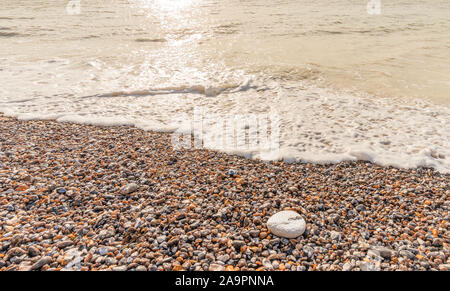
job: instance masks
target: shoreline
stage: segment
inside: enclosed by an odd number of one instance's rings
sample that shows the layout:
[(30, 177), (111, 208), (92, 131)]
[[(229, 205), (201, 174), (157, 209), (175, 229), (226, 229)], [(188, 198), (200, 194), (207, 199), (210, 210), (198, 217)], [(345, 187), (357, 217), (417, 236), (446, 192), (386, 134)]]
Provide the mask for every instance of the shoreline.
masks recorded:
[[(0, 139), (0, 270), (56, 270), (73, 268), (87, 270), (450, 270), (448, 220), (449, 174), (443, 174), (431, 169), (402, 169), (378, 166), (368, 162), (344, 162), (326, 165), (305, 163), (264, 162), (207, 150), (173, 150), (170, 144), (170, 133), (148, 132), (129, 126), (107, 127), (50, 121), (22, 121), (0, 115), (1, 132)], [(293, 209), (305, 218), (307, 230), (300, 238), (288, 240), (276, 237), (267, 230), (266, 221), (272, 214), (285, 209)], [(229, 174), (230, 168), (238, 171), (236, 177)]]

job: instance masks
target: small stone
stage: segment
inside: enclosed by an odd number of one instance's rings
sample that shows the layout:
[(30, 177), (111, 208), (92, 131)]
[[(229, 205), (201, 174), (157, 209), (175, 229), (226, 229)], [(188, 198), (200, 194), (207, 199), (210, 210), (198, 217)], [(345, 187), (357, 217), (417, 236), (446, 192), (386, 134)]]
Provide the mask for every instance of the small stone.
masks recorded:
[(19, 265), (17, 270), (20, 271), (31, 271), (31, 266), (29, 261), (24, 261), (26, 262), (23, 262)]
[(181, 220), (185, 218), (187, 216), (183, 213), (181, 213), (176, 216), (176, 220)]
[(263, 266), (268, 270), (274, 269), (273, 268), (273, 267), (269, 259), (265, 258), (264, 258), (262, 262)]
[(308, 258), (311, 258), (312, 257), (314, 253), (314, 249), (312, 247), (308, 246), (304, 246), (303, 249), (304, 253), (306, 254)]
[(359, 249), (364, 250), (366, 250), (370, 248), (370, 245), (368, 243), (364, 242), (359, 242), (359, 246), (358, 244)]
[(198, 256), (199, 260), (203, 260), (206, 256), (207, 253), (204, 251), (203, 251), (199, 253)]
[(386, 258), (390, 258), (394, 255), (395, 251), (385, 247), (375, 247), (371, 249), (377, 251), (378, 251), (381, 257)]
[(450, 264), (443, 264), (439, 265), (439, 270), (442, 271), (450, 271)]
[(281, 242), (280, 238), (273, 238), (275, 239), (271, 239), (269, 242), (270, 245), (275, 245), (280, 243)]
[(267, 225), (269, 229), (273, 234), (281, 237), (290, 238), (294, 238), (298, 237), (304, 233), (306, 226), (304, 219), (296, 212), (289, 210), (285, 210), (287, 211), (282, 211), (277, 213), (270, 217), (268, 221), (267, 220)]
[(292, 186), (287, 189), (291, 192), (295, 192), (299, 189), (297, 187), (293, 186)]
[(364, 205), (358, 205), (355, 209), (357, 210), (355, 211), (362, 212), (360, 211), (365, 211), (366, 209)]
[(136, 267), (136, 271), (147, 271), (147, 268), (145, 266), (139, 265), (141, 266)]
[(332, 231), (330, 235), (331, 239), (333, 240), (340, 241), (341, 239), (341, 235), (340, 233), (336, 231)]
[(169, 246), (170, 247), (175, 245), (179, 245), (178, 244), (180, 240), (180, 239), (175, 237), (171, 239), (167, 242), (168, 247)]
[(233, 176), (237, 175), (237, 170), (233, 169), (230, 169), (228, 172), (229, 175), (233, 177)]
[(28, 249), (28, 254), (30, 257), (34, 257), (40, 255), (40, 251), (34, 246), (30, 246)]
[(357, 264), (361, 270), (362, 271), (380, 271), (380, 267), (374, 264), (363, 261), (359, 261)]
[(268, 256), (268, 260), (275, 260), (279, 258), (279, 255), (275, 253), (272, 254)]
[(121, 189), (121, 194), (125, 194), (123, 195), (129, 194), (134, 192), (138, 189), (138, 185), (135, 183), (131, 183), (126, 185)]
[(112, 270), (113, 271), (127, 271), (127, 266), (115, 266), (117, 267), (113, 267)]
[(45, 256), (40, 259), (34, 264), (32, 265), (30, 269), (33, 270), (37, 270), (44, 266), (45, 265), (50, 264), (52, 262), (52, 258), (48, 256)]
[(348, 262), (343, 265), (343, 269), (341, 270), (346, 271), (350, 271), (352, 268), (353, 267), (351, 263), (349, 262)]
[(157, 240), (157, 242), (161, 244), (162, 243), (166, 240), (167, 237), (164, 235), (160, 236), (158, 236), (156, 240)]
[(7, 225), (3, 225), (3, 227), (5, 231), (6, 232), (10, 232), (14, 230), (14, 227), (12, 226)]
[(380, 252), (377, 250), (372, 249), (367, 252), (367, 256), (370, 258), (381, 258)]
[(235, 240), (232, 242), (232, 246), (237, 250), (238, 250), (243, 246), (245, 245), (245, 242), (240, 240)]
[(115, 258), (107, 257), (105, 260), (105, 264), (109, 265), (108, 266), (117, 264), (117, 260)]
[(62, 241), (57, 243), (56, 246), (61, 249), (63, 249), (69, 246), (73, 245), (73, 242), (69, 240), (65, 240), (67, 241)]
[(212, 264), (210, 265), (208, 270), (211, 271), (225, 271), (225, 267), (221, 265), (217, 264)]
[(98, 253), (102, 256), (106, 255), (108, 252), (107, 248), (103, 247), (102, 247), (98, 249)]
[(440, 238), (435, 238), (432, 243), (432, 245), (438, 247), (442, 246), (443, 240)]
[(101, 256), (100, 256), (96, 258), (95, 261), (96, 264), (101, 264), (105, 262), (105, 257)]
[(408, 259), (414, 259), (415, 257), (415, 255), (411, 252), (407, 250), (403, 250), (399, 252), (399, 255), (403, 257), (406, 257)]
[(217, 258), (218, 260), (224, 263), (225, 263), (229, 260), (230, 256), (227, 254), (223, 255), (222, 255)]
[(340, 217), (338, 214), (332, 214), (330, 215), (326, 218), (326, 221), (331, 224), (333, 224), (339, 221)]
[(11, 246), (20, 246), (22, 244), (24, 236), (21, 234), (16, 234), (18, 235), (14, 235), (11, 240)]
[(173, 157), (172, 158), (171, 157), (167, 163), (168, 165), (172, 165), (176, 163), (177, 162), (177, 158)]
[(57, 191), (58, 194), (65, 194), (67, 192), (65, 188), (59, 188)]
[(15, 248), (11, 248), (7, 253), (5, 259), (5, 261), (8, 261), (8, 259), (18, 256), (21, 256), (27, 253), (23, 250), (24, 249), (17, 247), (13, 247)]

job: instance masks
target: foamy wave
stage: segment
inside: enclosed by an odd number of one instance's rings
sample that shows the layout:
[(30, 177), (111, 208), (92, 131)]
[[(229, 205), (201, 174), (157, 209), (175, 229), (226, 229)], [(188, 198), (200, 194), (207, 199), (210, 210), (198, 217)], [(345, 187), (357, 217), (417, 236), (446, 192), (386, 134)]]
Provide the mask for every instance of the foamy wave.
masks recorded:
[[(404, 168), (431, 167), (443, 173), (450, 173), (450, 111), (448, 107), (435, 105), (420, 101), (375, 98), (347, 93), (340, 93), (296, 82), (272, 83), (264, 85), (259, 81), (252, 79), (230, 86), (219, 86), (210, 94), (206, 86), (189, 86), (167, 87), (153, 90), (131, 91), (119, 91), (105, 94), (93, 95), (89, 98), (71, 97), (34, 98), (20, 100), (21, 102), (0, 102), (0, 110), (9, 116), (14, 116), (24, 120), (37, 119), (54, 119), (58, 121), (111, 126), (118, 125), (134, 125), (145, 130), (162, 131), (166, 132), (180, 129), (174, 120), (184, 120), (183, 127), (185, 132), (189, 132), (189, 123), (193, 116), (193, 110), (200, 108), (205, 115), (213, 116), (217, 119), (255, 114), (275, 114), (280, 118), (279, 128), (280, 132), (279, 151), (266, 155), (255, 148), (218, 147), (214, 149), (251, 158), (272, 159), (284, 159), (288, 161), (301, 161), (319, 163), (334, 163), (347, 160), (366, 160), (377, 164)], [(205, 132), (214, 129), (204, 125)], [(207, 98), (212, 95), (218, 98)]]
[(206, 96), (211, 97), (217, 96), (222, 93), (227, 92), (233, 93), (245, 91), (251, 89), (258, 89), (258, 86), (251, 84), (251, 79), (249, 79), (240, 84), (225, 84), (214, 86), (195, 85), (191, 86), (183, 86), (167, 87), (155, 89), (146, 90), (124, 91), (116, 91), (108, 93), (94, 95), (84, 96), (80, 98), (91, 98), (96, 97), (100, 98), (109, 97), (128, 97), (151, 96), (158, 95), (181, 94), (201, 94)]

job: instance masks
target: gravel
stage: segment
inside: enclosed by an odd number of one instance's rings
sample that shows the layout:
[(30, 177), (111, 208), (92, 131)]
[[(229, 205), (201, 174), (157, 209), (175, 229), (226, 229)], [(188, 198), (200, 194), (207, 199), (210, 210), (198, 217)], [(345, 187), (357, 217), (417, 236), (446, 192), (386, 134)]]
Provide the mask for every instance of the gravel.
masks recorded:
[[(405, 169), (378, 166), (367, 162), (345, 162), (327, 165), (304, 163), (265, 162), (204, 150), (174, 150), (171, 146), (171, 134), (148, 132), (127, 126), (103, 127), (46, 121), (21, 121), (0, 115), (0, 270), (60, 270), (64, 269), (129, 271), (183, 270), (449, 270), (449, 176), (427, 168)], [(306, 230), (300, 237), (289, 239), (274, 236), (267, 228), (266, 222), (270, 216), (282, 210), (294, 210), (306, 220)]]

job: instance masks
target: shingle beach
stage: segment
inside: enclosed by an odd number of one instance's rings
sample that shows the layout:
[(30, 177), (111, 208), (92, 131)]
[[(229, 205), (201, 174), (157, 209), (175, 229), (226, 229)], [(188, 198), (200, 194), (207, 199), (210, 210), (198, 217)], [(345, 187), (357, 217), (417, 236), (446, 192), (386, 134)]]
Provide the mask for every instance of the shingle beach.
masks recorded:
[[(264, 162), (206, 150), (173, 150), (170, 133), (150, 132), (127, 126), (105, 127), (48, 121), (22, 121), (0, 115), (0, 270), (240, 270), (450, 270), (449, 239), (450, 175), (439, 173), (431, 169), (402, 169), (378, 166), (367, 162), (345, 162), (329, 165), (302, 163)], [(289, 209), (298, 212), (306, 222), (306, 232), (294, 239), (280, 238), (270, 233), (266, 224), (269, 217), (277, 212)]]

